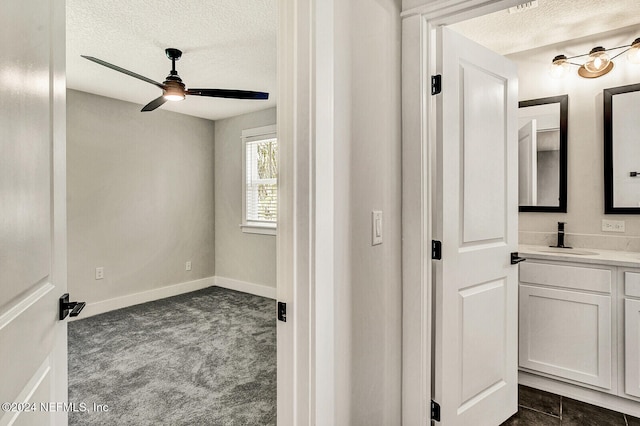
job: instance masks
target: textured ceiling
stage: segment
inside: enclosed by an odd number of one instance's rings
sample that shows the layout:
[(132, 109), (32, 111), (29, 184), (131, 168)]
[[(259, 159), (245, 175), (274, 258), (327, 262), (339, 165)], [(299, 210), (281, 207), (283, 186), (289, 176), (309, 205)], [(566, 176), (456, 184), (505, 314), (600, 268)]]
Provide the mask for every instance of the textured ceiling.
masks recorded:
[[(506, 10), (452, 25), (456, 31), (501, 54), (509, 54), (544, 46), (620, 28), (640, 24), (640, 0), (538, 0), (538, 7), (521, 12), (511, 14)], [(609, 48), (614, 46), (603, 46)]]
[[(240, 89), (270, 92), (269, 101), (255, 101), (189, 97), (185, 101), (166, 104), (161, 108), (210, 119), (218, 119), (275, 106), (277, 99), (276, 72), (277, 14), (277, 0), (108, 0), (67, 0), (67, 83), (70, 88), (128, 101), (144, 105), (161, 94), (158, 88), (81, 58), (81, 54), (96, 57), (161, 82), (168, 74), (171, 65), (164, 52), (165, 47), (174, 47), (183, 51), (183, 58), (175, 65), (187, 87)], [(640, 23), (640, 0), (538, 0), (539, 7), (511, 15), (505, 10), (451, 26), (457, 31), (501, 54), (513, 53)]]
[(161, 90), (152, 85), (101, 66), (80, 57), (81, 54), (96, 57), (160, 82), (168, 75), (171, 65), (164, 52), (167, 46), (183, 50), (183, 58), (176, 63), (177, 70), (187, 87), (234, 89), (265, 91), (271, 93), (268, 101), (235, 100), (192, 96), (181, 102), (168, 102), (161, 108), (209, 119), (218, 119), (275, 106), (277, 99), (276, 82), (277, 0), (107, 0), (67, 0), (67, 86), (71, 88), (144, 105), (161, 94)]

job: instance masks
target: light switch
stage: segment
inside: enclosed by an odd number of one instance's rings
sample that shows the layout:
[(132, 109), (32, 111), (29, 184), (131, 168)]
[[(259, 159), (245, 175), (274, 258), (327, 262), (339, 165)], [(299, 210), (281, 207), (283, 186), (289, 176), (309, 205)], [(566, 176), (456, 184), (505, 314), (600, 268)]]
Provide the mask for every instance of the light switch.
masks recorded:
[(372, 211), (372, 245), (377, 245), (382, 244), (383, 240), (383, 232), (382, 215), (382, 211)]

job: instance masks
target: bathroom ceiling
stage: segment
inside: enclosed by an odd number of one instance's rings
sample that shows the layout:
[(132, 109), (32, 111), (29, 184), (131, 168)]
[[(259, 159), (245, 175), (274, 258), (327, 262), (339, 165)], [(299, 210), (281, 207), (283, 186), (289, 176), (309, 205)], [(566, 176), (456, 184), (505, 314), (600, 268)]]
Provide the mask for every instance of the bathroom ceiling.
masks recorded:
[(162, 94), (159, 88), (84, 59), (80, 55), (93, 56), (160, 82), (164, 81), (171, 68), (171, 62), (165, 55), (165, 47), (177, 48), (183, 51), (182, 58), (175, 64), (180, 76), (190, 87), (200, 87), (262, 91), (271, 93), (268, 101), (235, 100), (192, 96), (181, 102), (167, 102), (162, 109), (214, 120), (275, 106), (277, 101), (277, 50), (277, 0), (191, 0), (187, 1), (171, 0), (67, 0), (67, 84), (69, 88), (136, 103), (141, 107)]
[[(452, 25), (456, 31), (502, 55), (518, 52), (634, 25), (638, 25), (638, 37), (640, 37), (640, 1), (636, 0), (538, 0), (538, 7), (511, 14), (506, 10)], [(603, 46), (607, 48), (616, 46)]]

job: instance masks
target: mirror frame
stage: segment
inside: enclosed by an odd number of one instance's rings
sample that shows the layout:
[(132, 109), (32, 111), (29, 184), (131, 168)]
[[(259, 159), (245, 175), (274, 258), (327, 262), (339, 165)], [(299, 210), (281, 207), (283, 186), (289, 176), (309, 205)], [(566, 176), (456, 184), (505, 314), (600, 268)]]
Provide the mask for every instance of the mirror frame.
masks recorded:
[(633, 84), (603, 90), (604, 105), (604, 196), (605, 214), (640, 214), (640, 207), (615, 207), (613, 204), (614, 199), (613, 176), (613, 129), (612, 125), (613, 113), (612, 103), (614, 95), (632, 92), (636, 91), (640, 91), (640, 84)]
[(519, 108), (535, 106), (556, 103), (560, 103), (560, 156), (559, 160), (560, 164), (559, 177), (559, 206), (519, 206), (519, 212), (546, 212), (567, 213), (567, 185), (568, 137), (568, 95), (564, 95), (528, 100), (519, 102)]

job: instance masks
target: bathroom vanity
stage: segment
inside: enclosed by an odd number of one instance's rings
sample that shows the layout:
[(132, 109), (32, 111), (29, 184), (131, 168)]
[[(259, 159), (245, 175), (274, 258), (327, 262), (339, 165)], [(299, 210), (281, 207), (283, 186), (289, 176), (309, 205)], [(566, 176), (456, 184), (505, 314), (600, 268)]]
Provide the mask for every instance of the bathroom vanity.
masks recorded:
[(640, 417), (640, 253), (589, 249), (566, 249), (536, 246), (519, 246), (519, 254), (528, 260), (520, 264), (519, 281), (519, 383)]

